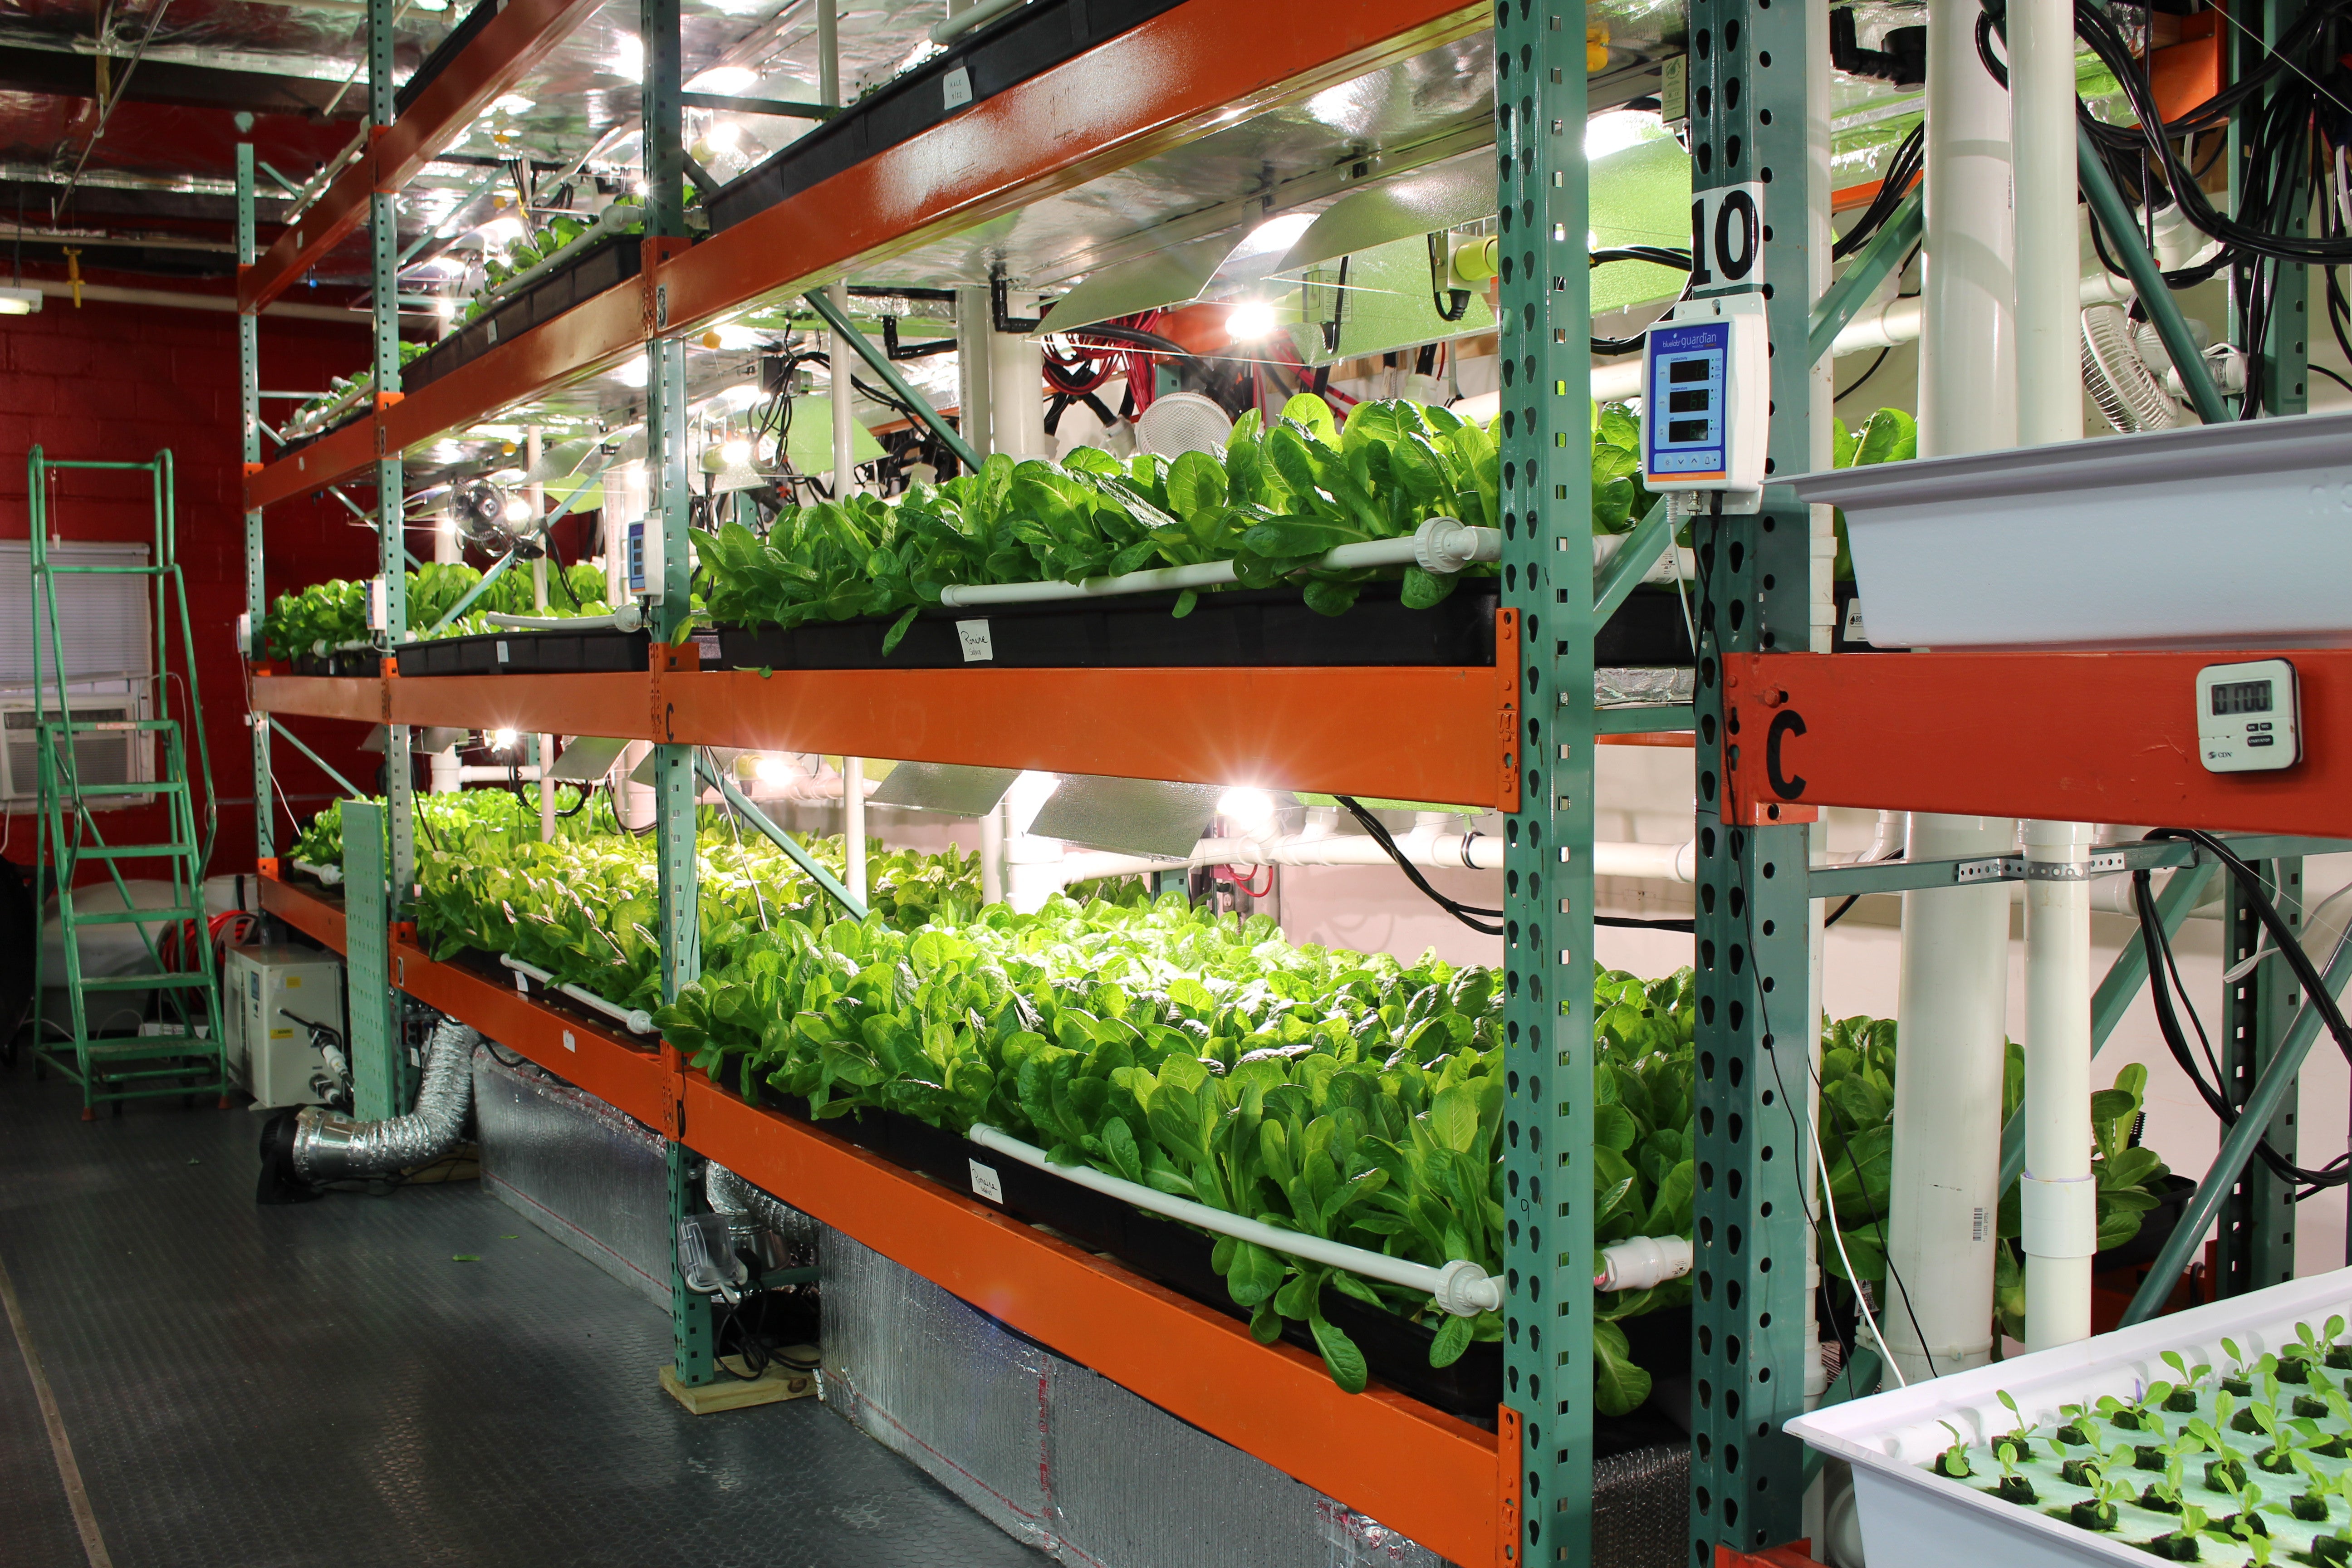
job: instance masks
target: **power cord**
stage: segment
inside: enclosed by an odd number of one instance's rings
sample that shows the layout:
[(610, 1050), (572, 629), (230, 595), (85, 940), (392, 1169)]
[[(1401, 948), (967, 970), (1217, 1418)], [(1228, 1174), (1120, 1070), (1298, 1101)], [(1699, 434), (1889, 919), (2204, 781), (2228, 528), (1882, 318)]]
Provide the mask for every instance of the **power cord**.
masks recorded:
[(1503, 935), (1503, 926), (1486, 924), (1486, 920), (1500, 921), (1505, 911), (1465, 905), (1438, 891), (1402, 852), (1386, 827), (1353, 797), (1342, 795), (1334, 797), (1402, 869), (1412, 883), (1428, 898), (1471, 929), (1488, 935)]

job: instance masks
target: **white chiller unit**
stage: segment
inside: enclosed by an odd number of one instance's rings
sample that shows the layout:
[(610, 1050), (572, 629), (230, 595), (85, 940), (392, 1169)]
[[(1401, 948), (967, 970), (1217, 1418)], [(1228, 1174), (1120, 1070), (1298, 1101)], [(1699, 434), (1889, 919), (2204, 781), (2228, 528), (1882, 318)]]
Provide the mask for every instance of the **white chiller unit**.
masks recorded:
[(325, 1103), (328, 1085), (346, 1068), (343, 1063), (331, 1064), (313, 1041), (312, 1024), (332, 1030), (338, 1042), (346, 1038), (342, 961), (331, 954), (290, 945), (229, 948), (223, 975), (228, 1070), (242, 1081), (259, 1107)]

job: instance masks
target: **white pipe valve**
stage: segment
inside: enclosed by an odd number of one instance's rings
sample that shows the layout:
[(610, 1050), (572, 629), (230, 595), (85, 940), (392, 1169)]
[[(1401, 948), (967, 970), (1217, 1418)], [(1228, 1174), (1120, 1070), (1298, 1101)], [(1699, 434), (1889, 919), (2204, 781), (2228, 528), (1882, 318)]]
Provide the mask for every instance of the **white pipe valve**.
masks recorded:
[(1499, 1310), (1503, 1302), (1500, 1282), (1487, 1274), (1478, 1263), (1468, 1259), (1454, 1259), (1445, 1264), (1431, 1293), (1437, 1305), (1454, 1316), (1472, 1317), (1487, 1310)]
[(1689, 1237), (1643, 1237), (1612, 1244), (1601, 1249), (1601, 1265), (1594, 1280), (1594, 1289), (1603, 1291), (1648, 1289), (1690, 1274), (1695, 1263), (1694, 1247)]
[(1473, 562), (1498, 560), (1500, 555), (1500, 538), (1496, 531), (1466, 526), (1454, 518), (1439, 516), (1425, 520), (1417, 530), (1412, 539), (1414, 561), (1423, 570), (1435, 575), (1454, 575)]

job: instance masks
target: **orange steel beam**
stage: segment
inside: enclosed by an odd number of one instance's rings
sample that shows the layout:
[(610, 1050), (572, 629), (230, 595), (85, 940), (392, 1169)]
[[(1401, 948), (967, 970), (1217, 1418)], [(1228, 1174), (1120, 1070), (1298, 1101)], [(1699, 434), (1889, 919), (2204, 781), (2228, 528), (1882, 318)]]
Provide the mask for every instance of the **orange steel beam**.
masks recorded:
[(339, 902), (330, 900), (281, 880), (280, 860), (273, 856), (259, 862), (261, 900), (264, 910), (338, 952), (348, 952), (345, 914)]
[(1503, 666), (1135, 669), (997, 669), (746, 671), (588, 675), (449, 677), (387, 680), (256, 678), (254, 703), (260, 710), (397, 722), (878, 757), (1379, 796), (1517, 809), (1516, 641), (1505, 631)]
[(1518, 785), (1508, 699), (1513, 678), (1490, 668), (983, 669), (705, 673), (666, 681), (667, 740), (757, 749), (875, 756), (1139, 778), (1351, 794), (1517, 809)]
[(585, 1015), (539, 1003), (517, 990), (511, 975), (503, 983), (458, 965), (434, 962), (410, 934), (395, 934), (392, 945), (394, 984), (400, 990), (463, 1022), (637, 1120), (658, 1129), (667, 1124), (674, 1093), (672, 1072), (656, 1040), (633, 1045), (607, 1024), (589, 1022)]
[(479, 730), (513, 729), (520, 732), (650, 740), (661, 738), (655, 723), (648, 676), (633, 672), (538, 677), (465, 676), (393, 679), (385, 683), (389, 721), (410, 726), (443, 726)]
[(1360, 1510), (1459, 1564), (1496, 1563), (1499, 1487), (1496, 1437), (1377, 1384), (1354, 1396), (1339, 1391), (1318, 1359), (1286, 1344), (1258, 1345), (1243, 1324), (1013, 1220), (971, 1197), (907, 1173), (805, 1125), (748, 1105), (692, 1072), (685, 1078), (684, 1139), (693, 1149), (987, 1312), (1194, 1426)]
[(253, 314), (293, 285), (365, 220), (372, 195), (397, 193), (501, 95), (536, 66), (595, 7), (594, 0), (508, 0), (501, 9), (420, 94), (394, 125), (377, 132), (358, 160), (343, 170), (311, 207), (289, 226), (257, 263), (239, 268), (239, 310)]
[(372, 723), (385, 721), (386, 712), (383, 680), (377, 679), (285, 676), (256, 676), (249, 682), (253, 710), (259, 712), (343, 719)]
[[(2102, 653), (1734, 654), (1723, 661), (1733, 755), (1722, 807), (1725, 821), (1765, 821), (1777, 807), (1837, 805), (2337, 837), (2352, 832), (2352, 649)], [(2211, 774), (2200, 763), (2193, 682), (2206, 665), (2286, 658), (2299, 675), (2303, 762), (2275, 773)]]
[(1314, 26), (1267, 29), (1262, 0), (1191, 0), (999, 94), (647, 270), (644, 275), (499, 346), (361, 423), (376, 430), (363, 443), (318, 444), (299, 471), (283, 458), (247, 481), (247, 507), (253, 510), (361, 471), (382, 447), (401, 450), (620, 360), (655, 333), (655, 290), (666, 290), (662, 331), (683, 333), (744, 304), (885, 258), (1168, 149), (1217, 128), (1484, 27), (1486, 9), (1449, 0), (1360, 0), (1318, 16)]
[(377, 459), (377, 435), (372, 416), (363, 416), (248, 474), (247, 481), (248, 510), (322, 489), (329, 485), (365, 471)]

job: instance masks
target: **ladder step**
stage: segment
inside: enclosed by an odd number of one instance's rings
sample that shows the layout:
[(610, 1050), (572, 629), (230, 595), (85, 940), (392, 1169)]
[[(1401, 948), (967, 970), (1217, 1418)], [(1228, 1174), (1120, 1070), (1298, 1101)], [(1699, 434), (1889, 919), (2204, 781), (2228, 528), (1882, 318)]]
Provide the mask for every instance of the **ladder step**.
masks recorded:
[(197, 972), (170, 972), (133, 975), (121, 975), (81, 979), (79, 988), (88, 991), (135, 991), (157, 989), (186, 989), (207, 988), (213, 984), (212, 979)]
[(183, 858), (194, 853), (194, 846), (175, 843), (160, 845), (85, 846), (77, 847), (73, 853), (78, 859), (107, 860), (148, 858)]
[(107, 732), (131, 731), (156, 732), (177, 728), (175, 721), (150, 720), (142, 721), (77, 720), (59, 718), (42, 720), (37, 727), (46, 734)]
[(45, 563), (37, 570), (44, 575), (162, 575), (176, 571), (175, 565), (111, 566), (58, 564)]
[(118, 1039), (112, 1038), (89, 1040), (84, 1048), (89, 1058), (111, 1061), (130, 1060), (165, 1056), (215, 1055), (215, 1042), (197, 1037), (153, 1037)]
[(64, 916), (66, 925), (155, 924), (205, 920), (205, 912), (191, 906), (163, 909), (69, 912)]

